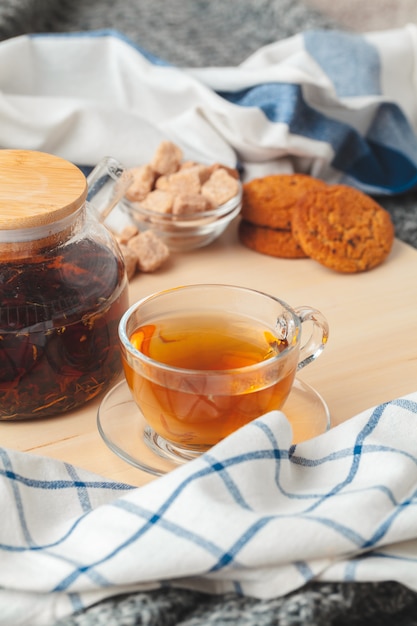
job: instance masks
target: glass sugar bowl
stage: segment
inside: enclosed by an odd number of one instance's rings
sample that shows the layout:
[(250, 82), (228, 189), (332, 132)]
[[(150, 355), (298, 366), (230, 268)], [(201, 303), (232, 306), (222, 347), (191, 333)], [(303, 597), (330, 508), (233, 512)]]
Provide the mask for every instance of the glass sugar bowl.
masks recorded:
[(108, 388), (120, 374), (121, 366), (117, 330), (119, 319), (128, 306), (128, 285), (122, 255), (111, 233), (101, 222), (99, 212), (86, 200), (88, 192), (87, 180), (79, 168), (63, 159), (43, 152), (20, 150), (0, 150), (0, 421), (50, 417), (78, 407)]

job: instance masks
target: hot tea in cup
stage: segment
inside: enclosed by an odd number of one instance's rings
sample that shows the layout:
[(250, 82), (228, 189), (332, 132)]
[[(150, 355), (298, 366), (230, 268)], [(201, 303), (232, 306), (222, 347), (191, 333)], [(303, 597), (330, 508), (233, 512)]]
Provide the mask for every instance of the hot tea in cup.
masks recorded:
[[(120, 320), (119, 333), (126, 381), (146, 422), (145, 436), (151, 448), (161, 453), (168, 451), (183, 458), (193, 458), (244, 425), (269, 411), (281, 408), (290, 393), (296, 372), (320, 354), (328, 339), (328, 325), (321, 313), (309, 307), (292, 308), (273, 296), (246, 288), (224, 285), (190, 285), (154, 294), (132, 305)], [(312, 331), (307, 341), (301, 344), (301, 326), (306, 321), (311, 322)]]

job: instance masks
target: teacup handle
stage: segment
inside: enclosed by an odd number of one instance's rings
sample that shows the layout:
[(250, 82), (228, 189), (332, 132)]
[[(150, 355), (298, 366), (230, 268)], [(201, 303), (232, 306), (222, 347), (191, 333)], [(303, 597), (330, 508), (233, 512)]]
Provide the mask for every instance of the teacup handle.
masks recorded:
[(305, 342), (300, 347), (299, 361), (297, 367), (297, 371), (301, 369), (317, 358), (323, 350), (328, 340), (329, 332), (328, 322), (321, 312), (313, 308), (306, 306), (294, 307), (295, 314), (299, 317), (302, 325), (306, 322), (311, 322), (312, 326), (311, 334)]

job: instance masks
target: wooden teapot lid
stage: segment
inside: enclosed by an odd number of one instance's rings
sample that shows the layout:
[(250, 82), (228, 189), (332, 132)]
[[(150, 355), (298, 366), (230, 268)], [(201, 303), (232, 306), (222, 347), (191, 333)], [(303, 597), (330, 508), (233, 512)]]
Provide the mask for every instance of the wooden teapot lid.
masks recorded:
[(0, 154), (0, 230), (9, 230), (29, 228), (34, 228), (47, 225), (60, 220), (73, 213), (84, 204), (88, 191), (86, 178), (79, 168), (60, 157), (37, 151), (1, 149)]

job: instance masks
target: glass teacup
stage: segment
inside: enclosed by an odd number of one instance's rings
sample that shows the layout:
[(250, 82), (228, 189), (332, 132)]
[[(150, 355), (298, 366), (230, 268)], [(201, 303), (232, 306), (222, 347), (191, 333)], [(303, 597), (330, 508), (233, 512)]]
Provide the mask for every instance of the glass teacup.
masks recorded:
[[(151, 449), (161, 455), (168, 453), (179, 459), (193, 459), (242, 426), (268, 412), (282, 407), (291, 391), (296, 373), (321, 353), (328, 340), (328, 323), (318, 310), (307, 306), (292, 308), (280, 299), (259, 291), (237, 286), (214, 284), (199, 284), (174, 288), (151, 295), (132, 305), (122, 317), (118, 328), (125, 376), (134, 399), (146, 422), (145, 440)], [(308, 321), (309, 337), (301, 344), (301, 328)]]

